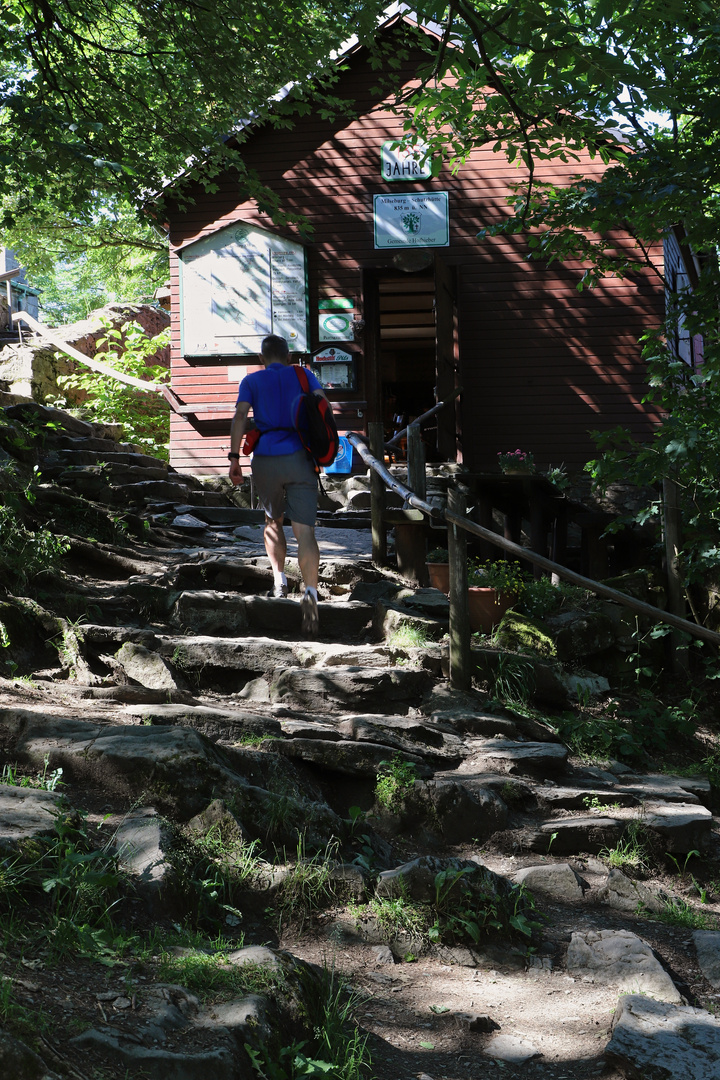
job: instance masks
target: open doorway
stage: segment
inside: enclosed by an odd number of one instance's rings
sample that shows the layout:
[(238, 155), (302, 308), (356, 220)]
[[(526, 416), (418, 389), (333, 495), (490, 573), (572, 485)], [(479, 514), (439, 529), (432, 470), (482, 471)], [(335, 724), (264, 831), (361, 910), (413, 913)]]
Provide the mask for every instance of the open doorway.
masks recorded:
[[(431, 267), (428, 272), (420, 274), (387, 273), (378, 275), (380, 342), (379, 360), (383, 422), (387, 439), (420, 415), (432, 408), (436, 401), (436, 351), (435, 286), (434, 272)], [(424, 440), (431, 457), (435, 456), (437, 424), (433, 418), (424, 430)]]

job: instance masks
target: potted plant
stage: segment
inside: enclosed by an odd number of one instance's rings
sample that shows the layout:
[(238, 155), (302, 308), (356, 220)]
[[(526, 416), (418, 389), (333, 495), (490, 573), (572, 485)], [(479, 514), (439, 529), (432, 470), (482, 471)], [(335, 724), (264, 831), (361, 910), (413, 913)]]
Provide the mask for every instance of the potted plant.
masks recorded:
[(559, 493), (564, 494), (570, 488), (571, 482), (564, 464), (558, 466), (550, 466), (547, 471), (546, 476), (548, 480)]
[(535, 469), (534, 458), (532, 453), (517, 449), (516, 451), (510, 452), (498, 452), (497, 457), (501, 471), (506, 475), (531, 475)]
[(426, 560), (426, 565), (431, 586), (449, 595), (449, 571), (448, 552), (446, 548), (436, 548), (428, 553)]
[(481, 562), (475, 559), (468, 568), (470, 626), (472, 630), (488, 634), (498, 625), (504, 615), (519, 599), (525, 586), (525, 577), (519, 563), (502, 560)]

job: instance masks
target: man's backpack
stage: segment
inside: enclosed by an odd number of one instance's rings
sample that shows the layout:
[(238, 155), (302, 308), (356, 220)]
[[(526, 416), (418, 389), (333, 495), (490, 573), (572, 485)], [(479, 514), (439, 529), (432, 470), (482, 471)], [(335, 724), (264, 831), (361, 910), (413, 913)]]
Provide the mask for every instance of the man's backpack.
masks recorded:
[(302, 390), (294, 415), (294, 426), (306, 450), (310, 454), (317, 466), (326, 466), (333, 463), (339, 451), (339, 435), (330, 404), (327, 400), (311, 391), (305, 369), (298, 365), (293, 365)]

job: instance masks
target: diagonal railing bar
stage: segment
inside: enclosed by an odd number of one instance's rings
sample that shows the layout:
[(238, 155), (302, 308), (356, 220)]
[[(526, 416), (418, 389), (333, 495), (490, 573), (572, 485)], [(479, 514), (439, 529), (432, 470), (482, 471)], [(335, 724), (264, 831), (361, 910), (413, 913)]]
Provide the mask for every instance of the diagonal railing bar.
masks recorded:
[(40, 336), (56, 348), (90, 369), (111, 377), (117, 381), (145, 392), (158, 393), (166, 396), (165, 392), (168, 388), (163, 384), (142, 380), (118, 371), (103, 363), (89, 358), (62, 340), (60, 336), (53, 333), (52, 329), (45, 326), (24, 311), (13, 313), (12, 318), (13, 323), (24, 322), (29, 326)]
[(596, 594), (624, 605), (639, 614), (671, 626), (716, 645), (720, 645), (720, 634), (711, 630), (623, 593), (611, 587), (584, 576), (547, 558), (465, 518), (460, 517), (448, 511), (444, 516), (448, 523), (454, 524), (518, 557), (530, 562)]
[[(451, 396), (440, 402), (427, 411), (416, 418), (413, 423), (422, 426), (425, 421), (431, 418), (447, 406), (453, 403), (463, 392), (463, 388), (458, 386)], [(395, 433), (385, 444), (385, 448), (389, 450), (394, 449), (396, 444), (404, 437), (408, 436), (409, 425)]]
[(389, 489), (395, 492), (410, 506), (423, 512), (434, 520), (442, 520), (443, 513), (440, 509), (429, 504), (392, 476), (388, 469), (376, 458), (372, 454), (366, 444), (364, 437), (354, 432), (347, 432), (345, 436), (358, 452), (363, 461), (379, 475)]
[[(720, 634), (710, 629), (637, 599), (578, 573), (506, 538), (450, 510), (444, 512), (431, 506), (394, 478), (385, 467), (370, 453), (361, 436), (349, 432), (348, 437), (359, 453), (363, 461), (381, 477), (390, 489), (396, 492), (410, 505), (424, 512), (434, 520), (444, 520), (449, 524), (462, 529), (512, 554), (589, 591), (620, 604), (656, 623), (661, 623), (720, 647)], [(451, 606), (450, 618), (452, 623), (453, 615)]]

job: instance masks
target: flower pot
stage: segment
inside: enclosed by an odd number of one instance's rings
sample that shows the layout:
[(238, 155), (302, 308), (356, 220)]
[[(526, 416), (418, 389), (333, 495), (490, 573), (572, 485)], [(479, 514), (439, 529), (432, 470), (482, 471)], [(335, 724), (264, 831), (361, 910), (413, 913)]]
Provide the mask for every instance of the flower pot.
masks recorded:
[(475, 586), (469, 588), (469, 614), (471, 630), (489, 634), (500, 622), (502, 618), (515, 602), (515, 597), (509, 594), (499, 592), (493, 588)]
[(427, 563), (426, 566), (428, 573), (431, 587), (449, 595), (449, 563)]
[(504, 475), (513, 476), (529, 476), (534, 474), (534, 468), (519, 466), (516, 467), (510, 466), (508, 467), (503, 467), (502, 471)]

